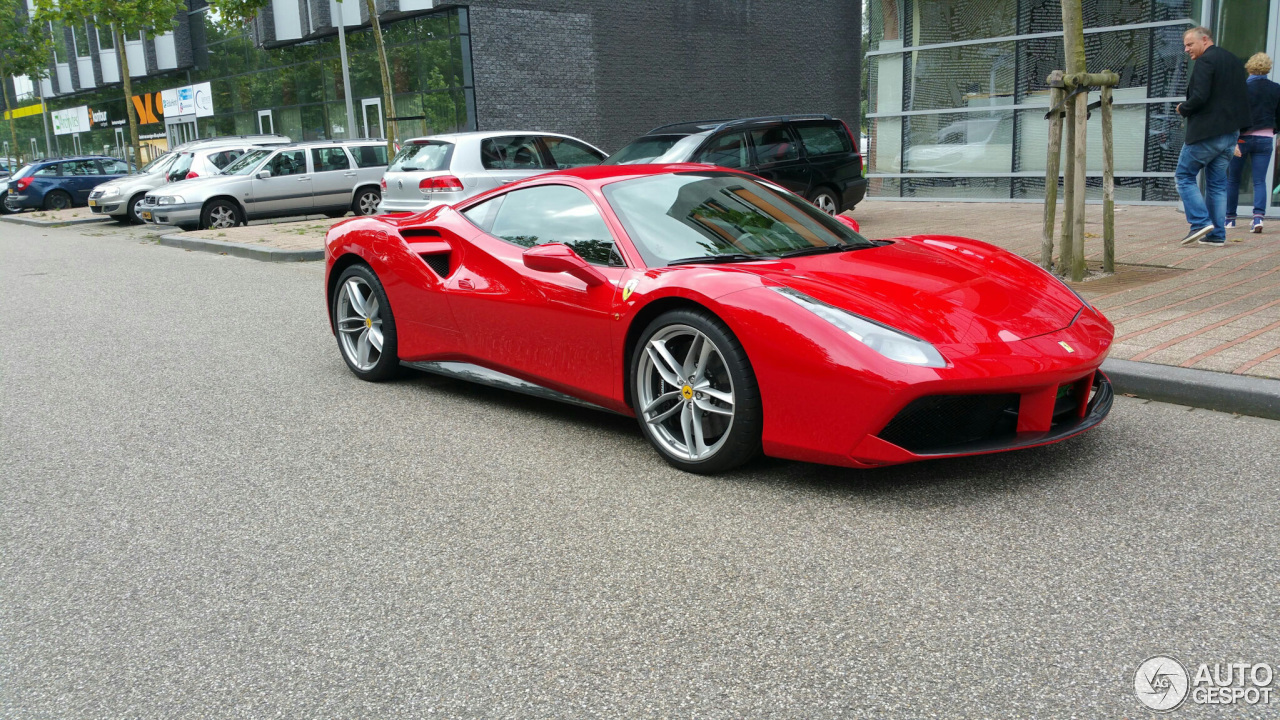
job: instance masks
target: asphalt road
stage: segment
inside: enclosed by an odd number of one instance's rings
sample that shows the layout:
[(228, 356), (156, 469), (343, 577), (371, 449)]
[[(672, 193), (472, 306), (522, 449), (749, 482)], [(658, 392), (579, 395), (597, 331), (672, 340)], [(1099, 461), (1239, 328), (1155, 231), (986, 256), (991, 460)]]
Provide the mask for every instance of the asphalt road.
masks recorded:
[[(630, 420), (424, 375), (391, 384), (362, 384), (345, 369), (324, 319), (320, 264), (278, 265), (168, 248), (94, 228), (40, 230), (0, 223), (0, 714), (7, 718), (471, 717), (506, 718), (1146, 717), (1133, 692), (1135, 668), (1152, 654), (1171, 654), (1185, 663), (1279, 662), (1280, 424), (1122, 398), (1100, 429), (1061, 445), (1004, 455), (861, 472), (770, 460), (715, 479), (683, 474), (662, 464)], [(1182, 707), (1176, 717), (1276, 717), (1280, 698), (1268, 708)]]

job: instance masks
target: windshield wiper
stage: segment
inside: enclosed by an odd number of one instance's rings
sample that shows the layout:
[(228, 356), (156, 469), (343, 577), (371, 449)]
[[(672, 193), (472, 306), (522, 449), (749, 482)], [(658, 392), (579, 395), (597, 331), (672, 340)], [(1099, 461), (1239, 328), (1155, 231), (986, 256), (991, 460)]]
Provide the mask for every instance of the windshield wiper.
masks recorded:
[(779, 257), (787, 258), (828, 253), (833, 252), (842, 252), (869, 248), (876, 246), (871, 244), (866, 245), (849, 243), (814, 247), (801, 249), (782, 253)]
[(728, 253), (724, 254), (702, 256), (698, 256), (676, 259), (669, 262), (668, 266), (686, 264), (714, 264), (736, 262), (742, 262), (762, 260), (773, 260), (778, 258), (772, 255), (751, 255), (740, 253)]

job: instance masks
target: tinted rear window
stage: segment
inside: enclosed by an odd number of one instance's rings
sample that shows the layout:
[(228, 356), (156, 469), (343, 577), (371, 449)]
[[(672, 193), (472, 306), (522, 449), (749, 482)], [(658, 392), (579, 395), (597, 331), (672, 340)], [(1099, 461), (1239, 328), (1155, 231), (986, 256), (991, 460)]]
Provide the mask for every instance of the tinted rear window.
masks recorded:
[(435, 171), (448, 169), (454, 146), (451, 142), (429, 141), (420, 143), (412, 143), (402, 148), (396, 156), (388, 169), (390, 171)]
[(679, 135), (660, 135), (642, 137), (625, 146), (606, 160), (603, 164), (631, 164), (642, 163), (653, 160), (663, 155), (685, 136)]
[(374, 167), (387, 165), (387, 149), (385, 145), (349, 147), (352, 154), (358, 167)]
[(169, 181), (176, 181), (184, 179), (191, 167), (194, 156), (192, 153), (181, 153), (170, 168), (169, 173)]
[(807, 153), (810, 156), (846, 153), (852, 152), (852, 145), (844, 130), (843, 126), (837, 123), (820, 123), (822, 124), (799, 125), (795, 128), (799, 135)]

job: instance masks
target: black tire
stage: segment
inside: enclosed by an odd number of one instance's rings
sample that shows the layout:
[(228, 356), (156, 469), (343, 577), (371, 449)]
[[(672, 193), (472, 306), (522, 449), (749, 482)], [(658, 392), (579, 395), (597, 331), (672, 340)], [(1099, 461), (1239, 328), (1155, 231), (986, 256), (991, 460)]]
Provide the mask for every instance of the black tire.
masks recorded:
[(833, 216), (839, 214), (842, 210), (840, 198), (839, 194), (831, 188), (823, 186), (818, 188), (811, 196), (810, 202), (824, 212)]
[[(225, 199), (215, 199), (205, 205), (201, 214), (199, 229), (209, 229), (217, 227), (234, 227), (244, 224), (244, 219), (239, 207), (232, 201)], [(225, 222), (224, 218), (228, 217), (228, 212), (232, 225), (216, 225), (215, 223)]]
[(378, 205), (381, 199), (380, 189), (374, 187), (362, 187), (357, 189), (352, 203), (351, 210), (356, 216), (366, 216), (376, 214)]
[(53, 190), (45, 194), (43, 201), (43, 208), (46, 210), (61, 210), (73, 207), (73, 201), (70, 195), (63, 191), (59, 190)]
[(145, 221), (138, 215), (138, 206), (145, 198), (145, 192), (141, 192), (129, 199), (126, 208), (126, 213), (124, 217), (124, 221), (129, 224), (144, 224)]
[[(397, 335), (393, 312), (382, 285), (374, 272), (367, 265), (355, 264), (343, 271), (334, 287), (333, 295), (330, 299), (331, 320), (341, 356), (353, 374), (365, 381), (380, 382), (399, 376), (403, 369), (399, 361)], [(371, 290), (378, 303), (378, 315), (381, 321), (382, 348), (371, 368), (360, 368), (358, 357), (350, 357), (348, 348), (344, 343), (344, 334), (339, 326), (345, 300), (343, 291), (348, 282), (353, 279), (360, 281)]]
[[(759, 390), (749, 359), (730, 329), (715, 315), (705, 310), (689, 308), (670, 311), (653, 320), (640, 336), (630, 360), (628, 379), (642, 432), (667, 463), (679, 469), (696, 474), (714, 474), (739, 466), (757, 457), (761, 453), (762, 408)], [(640, 407), (644, 383), (653, 381), (642, 377), (647, 347), (654, 336), (682, 325), (697, 331), (710, 341), (723, 359), (723, 365), (716, 369), (716, 373), (725, 373), (732, 383), (733, 414), (727, 430), (721, 436), (725, 440), (710, 456), (696, 461), (676, 454), (666, 447), (654, 428), (647, 422)]]

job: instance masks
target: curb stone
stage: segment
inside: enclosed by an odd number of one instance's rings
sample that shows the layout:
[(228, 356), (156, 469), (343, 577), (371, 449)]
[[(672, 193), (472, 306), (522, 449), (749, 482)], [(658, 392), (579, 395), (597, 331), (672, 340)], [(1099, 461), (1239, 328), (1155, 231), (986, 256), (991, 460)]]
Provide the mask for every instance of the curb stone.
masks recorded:
[(60, 221), (40, 220), (12, 215), (0, 215), (0, 221), (29, 226), (38, 227), (61, 227), (77, 225), (99, 224), (109, 222), (114, 222), (114, 219), (110, 217), (95, 217)]
[(1115, 391), (1148, 399), (1230, 413), (1280, 420), (1280, 380), (1108, 358), (1101, 368), (1111, 378)]
[(157, 241), (162, 245), (195, 251), (210, 252), (263, 261), (278, 262), (318, 261), (324, 259), (324, 249), (306, 250), (288, 250), (208, 239), (185, 237), (182, 233), (161, 235)]

